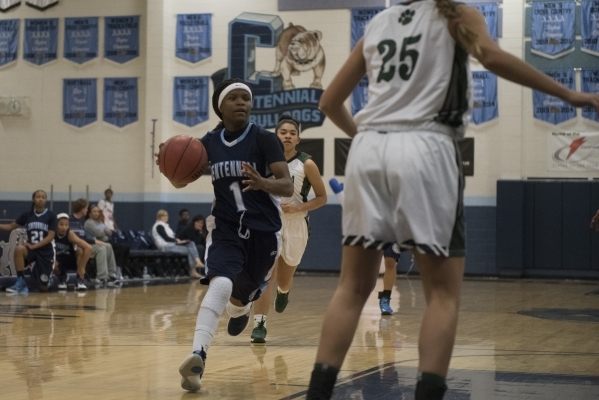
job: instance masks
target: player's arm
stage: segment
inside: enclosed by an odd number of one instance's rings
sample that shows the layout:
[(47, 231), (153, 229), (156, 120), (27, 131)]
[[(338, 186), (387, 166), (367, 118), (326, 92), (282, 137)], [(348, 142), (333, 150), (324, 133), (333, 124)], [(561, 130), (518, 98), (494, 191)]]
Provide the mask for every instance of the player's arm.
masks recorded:
[(286, 161), (277, 161), (268, 165), (275, 179), (271, 179), (262, 177), (257, 170), (247, 163), (243, 162), (242, 165), (242, 171), (247, 178), (241, 182), (247, 186), (243, 189), (243, 193), (250, 190), (262, 190), (268, 193), (276, 196), (289, 197), (293, 195), (293, 184), (290, 177), (288, 166)]
[(599, 211), (598, 209), (594, 217), (592, 218), (590, 226), (591, 228), (594, 226), (595, 226), (597, 231), (599, 231)]
[(281, 204), (281, 207), (284, 213), (306, 212), (314, 210), (323, 206), (327, 203), (327, 195), (324, 183), (323, 182), (318, 167), (314, 161), (309, 158), (304, 164), (304, 172), (306, 177), (312, 186), (315, 196), (315, 197), (308, 201), (299, 205)]
[(54, 240), (55, 235), (55, 231), (53, 230), (48, 230), (48, 234), (47, 235), (44, 239), (39, 242), (34, 244), (28, 243), (24, 245), (29, 249), (33, 250), (44, 246), (50, 243)]
[[(513, 82), (548, 94), (559, 98), (576, 107), (593, 106), (599, 114), (599, 95), (595, 94), (576, 92), (565, 87), (520, 59), (502, 50), (489, 35), (485, 19), (477, 9), (462, 4), (457, 6), (460, 14), (459, 19), (449, 22), (449, 28), (450, 32), (460, 45), (481, 62), (484, 67), (499, 76)], [(458, 31), (460, 25), (466, 27), (477, 36), (476, 44), (471, 45), (466, 42)]]
[(82, 239), (72, 231), (69, 231), (68, 237), (68, 241), (71, 243), (84, 250), (90, 251), (92, 250), (92, 246), (88, 243)]
[(326, 116), (330, 118), (333, 123), (349, 136), (353, 138), (357, 132), (357, 127), (350, 113), (344, 105), (345, 100), (346, 100), (365, 74), (366, 70), (365, 60), (363, 54), (363, 39), (360, 39), (349, 57), (320, 98), (319, 107)]
[(17, 222), (13, 222), (9, 224), (0, 224), (0, 230), (9, 231), (11, 231), (16, 229), (20, 226)]

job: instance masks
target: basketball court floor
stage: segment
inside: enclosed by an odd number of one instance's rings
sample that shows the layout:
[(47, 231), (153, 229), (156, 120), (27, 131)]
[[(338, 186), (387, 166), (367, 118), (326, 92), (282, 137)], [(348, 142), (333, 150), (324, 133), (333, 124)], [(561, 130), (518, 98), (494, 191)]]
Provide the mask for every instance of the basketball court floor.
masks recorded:
[[(206, 289), (197, 282), (182, 282), (160, 285), (152, 284), (114, 289), (91, 290), (83, 295), (74, 292), (9, 296), (0, 292), (0, 399), (285, 399), (304, 398), (316, 351), (323, 316), (336, 284), (337, 276), (296, 276), (288, 307), (284, 314), (269, 313), (267, 346), (250, 346), (251, 326), (239, 337), (229, 337), (226, 332), (227, 317), (223, 316), (208, 356), (202, 391), (188, 394), (179, 387), (178, 365), (190, 351), (198, 308)], [(595, 282), (582, 282), (519, 280), (465, 280), (458, 334), (450, 369), (446, 399), (599, 399), (599, 285)], [(417, 341), (421, 317), (425, 306), (420, 280), (399, 278), (392, 295), (393, 316), (381, 317), (375, 292), (368, 301), (335, 391), (335, 399), (412, 399), (417, 365)], [(380, 279), (376, 291), (383, 287)]]

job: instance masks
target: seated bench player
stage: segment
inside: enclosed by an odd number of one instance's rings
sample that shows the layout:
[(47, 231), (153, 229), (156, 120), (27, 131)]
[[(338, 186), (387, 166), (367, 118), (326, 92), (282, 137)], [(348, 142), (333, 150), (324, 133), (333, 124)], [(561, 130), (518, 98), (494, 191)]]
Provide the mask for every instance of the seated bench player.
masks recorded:
[(57, 231), (54, 239), (55, 243), (56, 257), (54, 268), (54, 272), (59, 278), (58, 290), (66, 290), (68, 281), (67, 270), (77, 270), (77, 277), (75, 290), (86, 290), (87, 288), (84, 282), (85, 272), (86, 265), (92, 254), (92, 246), (69, 229), (69, 214), (62, 213), (57, 216)]

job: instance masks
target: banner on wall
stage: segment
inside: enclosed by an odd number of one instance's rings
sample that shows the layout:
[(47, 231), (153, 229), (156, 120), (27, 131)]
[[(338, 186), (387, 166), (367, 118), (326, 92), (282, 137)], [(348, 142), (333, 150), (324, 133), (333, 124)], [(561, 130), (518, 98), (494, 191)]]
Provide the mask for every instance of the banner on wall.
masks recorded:
[[(357, 43), (364, 34), (365, 28), (368, 22), (377, 14), (386, 8), (376, 7), (374, 8), (359, 8), (351, 10), (351, 49), (353, 49)], [(352, 91), (351, 100), (351, 112), (353, 116), (364, 107), (368, 100), (368, 87), (369, 83), (367, 75), (364, 75), (356, 88)]]
[[(533, 108), (534, 118), (556, 125), (572, 119), (576, 117), (576, 108), (562, 100), (539, 91), (533, 90)], [(572, 90), (575, 90), (574, 69), (561, 70), (554, 69), (541, 71), (556, 81)]]
[(23, 58), (27, 61), (37, 65), (42, 65), (57, 59), (58, 29), (59, 19), (25, 19), (24, 50), (24, 54)]
[(98, 56), (98, 29), (99, 19), (96, 17), (90, 17), (86, 18), (65, 18), (64, 56), (65, 59), (72, 61), (78, 64), (82, 64), (91, 60)]
[(0, 0), (0, 12), (7, 12), (12, 9), (17, 7), (21, 4), (21, 0)]
[(577, 171), (582, 172), (599, 170), (599, 132), (586, 132), (586, 133), (570, 131), (564, 132), (552, 132), (548, 133), (547, 143), (548, 155), (548, 171)]
[(487, 24), (489, 34), (495, 42), (498, 36), (498, 3), (468, 3), (468, 5), (477, 9), (484, 17)]
[(212, 56), (212, 31), (211, 14), (179, 14), (177, 18), (176, 45), (175, 53), (177, 57), (191, 63), (196, 63)]
[(137, 78), (104, 78), (104, 85), (103, 120), (106, 122), (121, 128), (137, 121), (138, 121), (138, 82)]
[(105, 58), (121, 64), (131, 61), (139, 56), (139, 32), (140, 16), (124, 16), (120, 17), (105, 17)]
[(192, 127), (208, 120), (209, 116), (209, 81), (207, 76), (192, 76), (190, 77), (175, 77), (174, 86), (173, 109), (173, 119), (177, 122)]
[(575, 50), (575, 1), (569, 1), (535, 2), (532, 3), (532, 53), (551, 59), (555, 59), (563, 56)]
[(48, 9), (57, 5), (59, 1), (60, 0), (26, 0), (26, 4), (31, 7), (35, 8), (41, 11), (44, 11)]
[[(599, 69), (584, 69), (584, 67), (581, 71), (581, 90), (582, 92), (599, 94)], [(582, 117), (588, 119), (599, 122), (599, 115), (593, 107), (587, 106), (582, 108)]]
[(599, 0), (583, 0), (581, 3), (581, 32), (582, 44), (581, 51), (598, 56), (599, 56)]
[(489, 71), (472, 71), (472, 88), (473, 106), (471, 120), (476, 125), (484, 123), (494, 119), (498, 117), (497, 84), (497, 76)]
[(19, 35), (19, 19), (12, 19), (10, 20), (0, 20), (0, 67), (9, 64), (17, 59)]
[(64, 79), (63, 88), (63, 121), (71, 125), (78, 127), (83, 127), (97, 121), (97, 81), (94, 77), (90, 79)]

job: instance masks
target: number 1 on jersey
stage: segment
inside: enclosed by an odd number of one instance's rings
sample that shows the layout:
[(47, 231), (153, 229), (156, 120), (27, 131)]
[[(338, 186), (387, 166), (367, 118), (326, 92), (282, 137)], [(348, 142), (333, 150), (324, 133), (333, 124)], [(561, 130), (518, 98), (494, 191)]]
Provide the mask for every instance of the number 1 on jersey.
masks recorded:
[(243, 201), (242, 192), (240, 187), (239, 182), (233, 182), (229, 187), (230, 189), (233, 193), (237, 208), (237, 212), (242, 212), (247, 210), (245, 206)]

